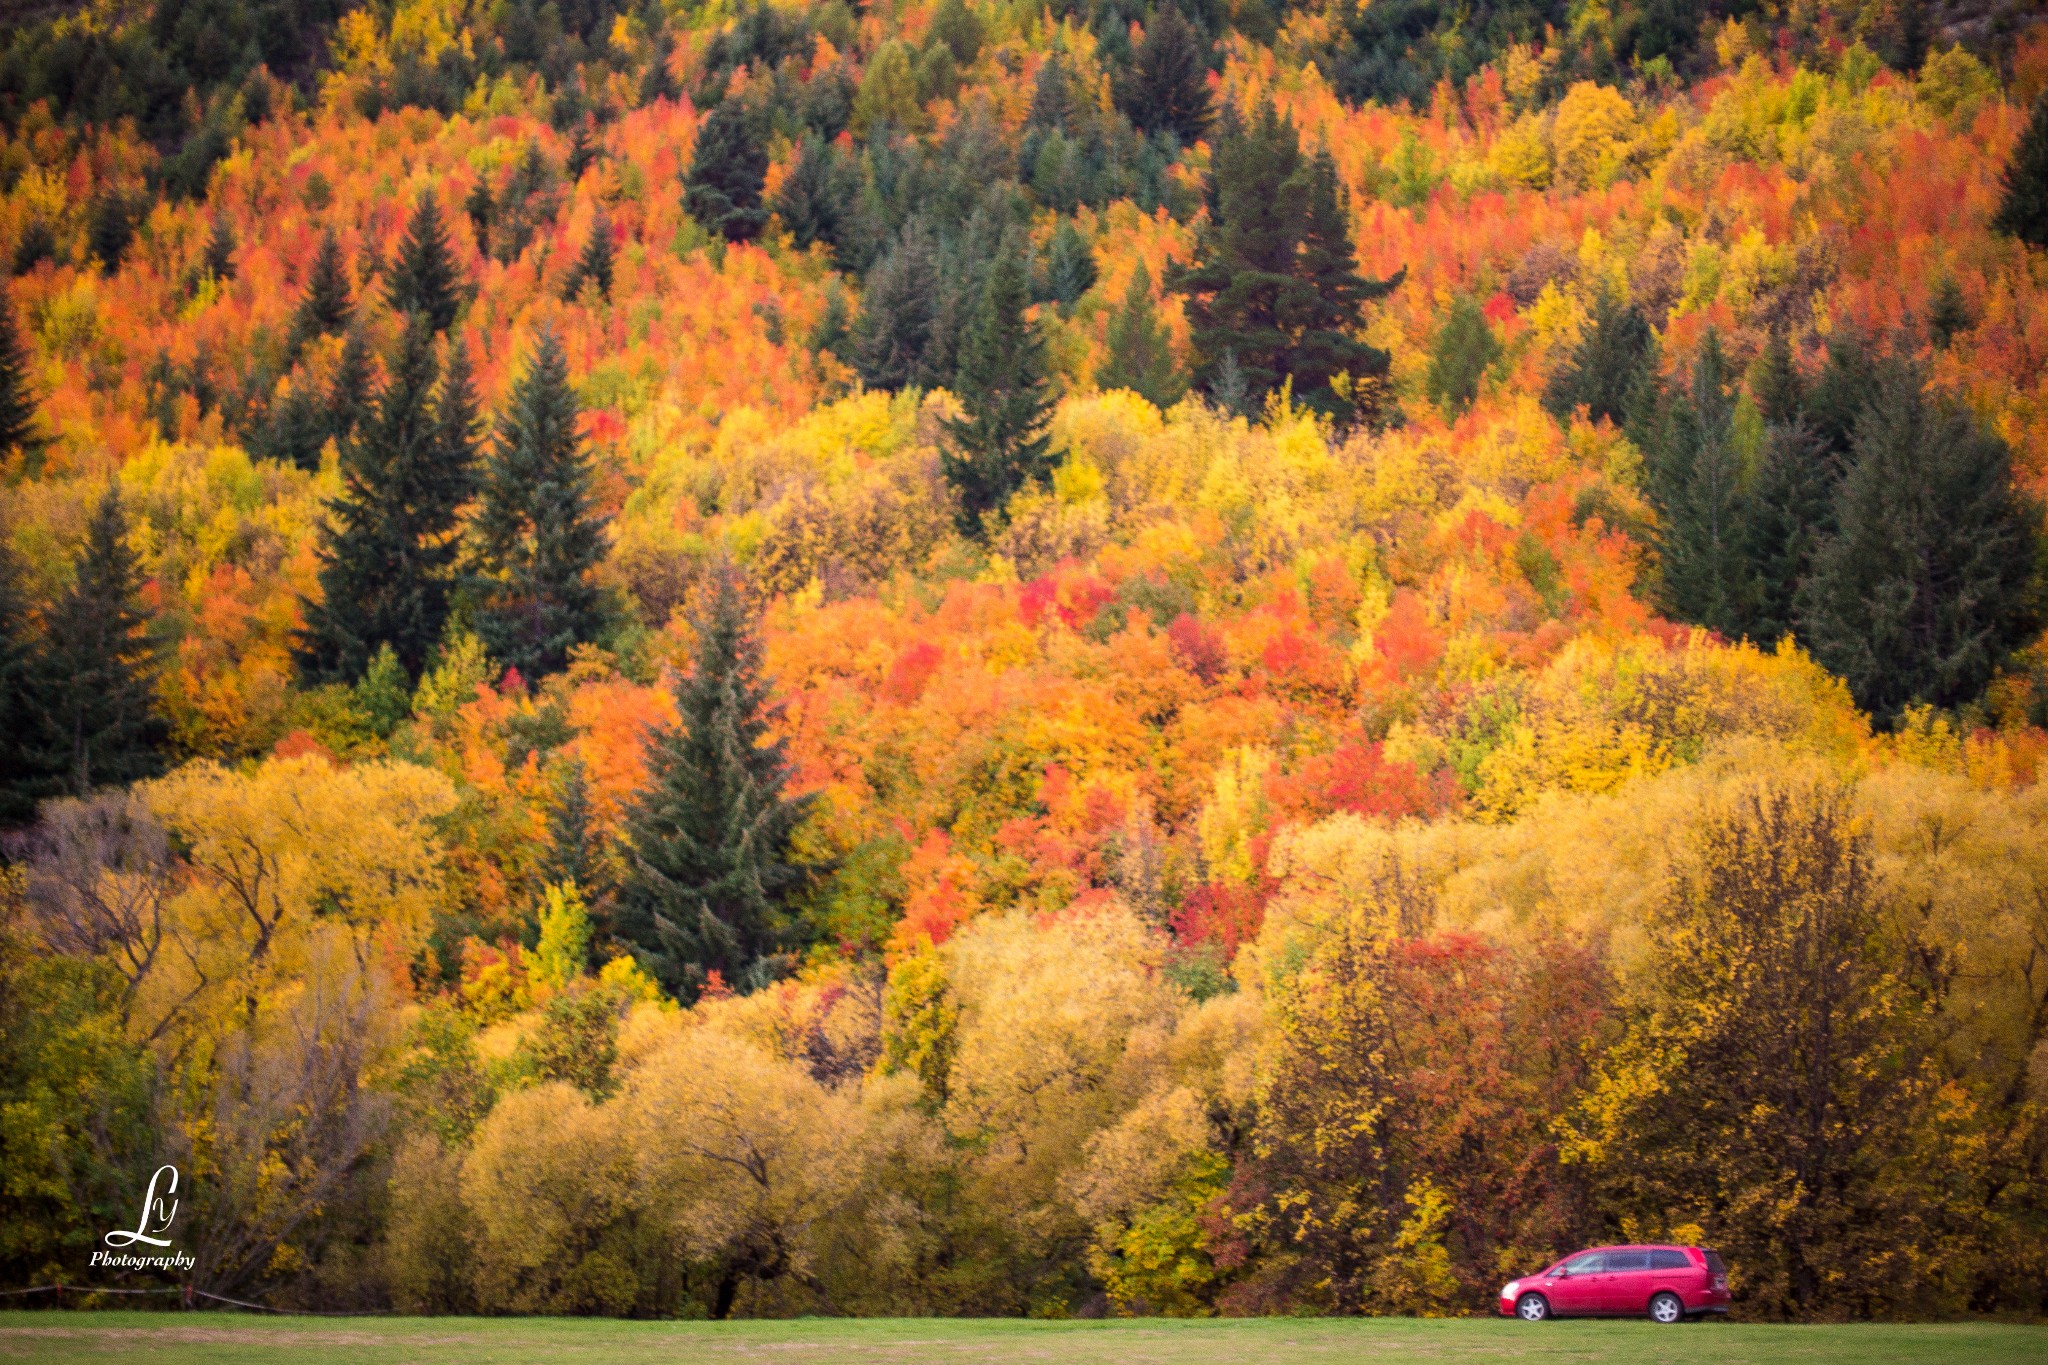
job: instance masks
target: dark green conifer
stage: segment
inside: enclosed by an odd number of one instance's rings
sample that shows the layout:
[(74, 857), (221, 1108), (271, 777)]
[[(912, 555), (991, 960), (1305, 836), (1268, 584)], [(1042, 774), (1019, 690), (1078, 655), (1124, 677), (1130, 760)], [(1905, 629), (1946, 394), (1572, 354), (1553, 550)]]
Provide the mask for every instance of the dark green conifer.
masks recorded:
[(157, 650), (146, 634), (147, 620), (139, 598), (142, 582), (137, 558), (127, 542), (129, 524), (117, 489), (110, 487), (97, 503), (70, 587), (49, 609), (44, 632), (46, 666), (43, 716), (34, 731), (44, 747), (43, 766), (61, 773), (64, 789), (81, 798), (97, 787), (130, 783), (161, 772), (168, 731), (156, 706)]
[(1961, 287), (1953, 275), (1943, 274), (1937, 282), (1930, 298), (1927, 324), (1930, 338), (1937, 348), (1947, 348), (1956, 336), (1969, 330), (1974, 324), (1974, 319)]
[(40, 430), (37, 399), (31, 377), (31, 357), (23, 341), (10, 296), (0, 291), (0, 464), (18, 458), (32, 459), (43, 450), (45, 443)]
[(1830, 339), (1827, 358), (1815, 380), (1808, 386), (1802, 411), (1837, 465), (1845, 469), (1851, 461), (1856, 428), (1866, 408), (1876, 399), (1880, 381), (1880, 368), (1873, 360), (1861, 335), (1843, 328)]
[(495, 447), (485, 471), (481, 502), (473, 527), (475, 543), (473, 626), (494, 657), (532, 681), (565, 668), (571, 646), (594, 640), (604, 626), (603, 598), (591, 575), (606, 551), (603, 523), (590, 504), (590, 470), (576, 429), (580, 407), (569, 384), (565, 354), (553, 332), (544, 332), (500, 419)]
[(104, 272), (110, 275), (118, 270), (133, 239), (134, 225), (131, 208), (125, 195), (109, 190), (96, 194), (88, 206), (87, 227), (87, 249), (99, 261)]
[(1852, 464), (1843, 477), (1834, 508), (1839, 532), (1818, 550), (1801, 606), (1802, 639), (1820, 662), (1845, 679), (1860, 704), (1886, 724), (1915, 702), (1950, 708), (1976, 699), (2012, 651), (2033, 638), (2042, 625), (2040, 507), (2014, 486), (2009, 448), (1958, 404), (1924, 394), (1920, 373), (1908, 363), (1895, 361), (1879, 368), (1872, 397), (1854, 427)]
[(329, 520), (319, 544), (321, 601), (307, 602), (296, 655), (302, 670), (312, 681), (352, 683), (364, 674), (380, 645), (389, 644), (410, 676), (417, 679), (443, 635), (454, 572), (459, 511), (473, 486), (474, 470), (451, 467), (445, 435), (435, 417), (434, 391), (439, 377), (431, 325), (424, 313), (413, 313), (389, 363), (371, 415), (342, 452), (343, 490), (328, 506)]
[(935, 322), (934, 280), (938, 269), (936, 248), (921, 219), (913, 216), (898, 242), (868, 274), (852, 339), (852, 363), (863, 380), (872, 388), (894, 390), (933, 382), (929, 361)]
[(353, 311), (347, 272), (338, 240), (331, 229), (325, 233), (308, 277), (306, 293), (300, 304), (294, 323), (294, 340), (299, 345), (318, 336), (340, 333), (349, 324)]
[(1184, 146), (1192, 146), (1206, 132), (1214, 119), (1214, 107), (1208, 84), (1208, 48), (1171, 0), (1152, 15), (1124, 80), (1118, 85), (1117, 103), (1136, 128), (1149, 134), (1170, 133)]
[(712, 600), (696, 619), (697, 648), (693, 669), (674, 684), (679, 726), (653, 736), (647, 746), (651, 785), (627, 820), (628, 866), (615, 927), (643, 966), (678, 999), (693, 1000), (715, 971), (729, 987), (749, 991), (772, 980), (792, 964), (793, 928), (786, 905), (819, 871), (792, 852), (792, 837), (816, 798), (785, 795), (791, 773), (783, 739), (767, 742), (773, 712), (759, 642), (734, 572), (719, 573)]
[(491, 232), (496, 213), (496, 203), (487, 179), (480, 176), (465, 199), (464, 210), (471, 224), (478, 255), (488, 258), (491, 253)]
[(484, 425), (474, 384), (473, 369), (465, 343), (459, 335), (449, 336), (443, 373), (434, 409), (441, 465), (455, 481), (448, 495), (463, 504), (476, 496), (480, 486)]
[(593, 134), (591, 121), (587, 116), (575, 123), (566, 164), (570, 184), (579, 182), (584, 172), (596, 161), (601, 149)]
[(2044, 92), (2036, 101), (2028, 127), (2014, 149), (2003, 176), (2004, 196), (1992, 225), (1997, 230), (2037, 248), (2048, 247), (2048, 92)]
[(777, 193), (773, 209), (798, 248), (808, 248), (814, 241), (836, 246), (842, 228), (844, 197), (839, 179), (837, 158), (827, 144), (814, 132), (807, 132), (798, 147), (795, 161)]
[(233, 280), (235, 273), (234, 255), (237, 249), (237, 241), (230, 225), (224, 216), (216, 216), (213, 222), (204, 254), (203, 263), (206, 273), (221, 281)]
[(1605, 419), (1621, 427), (1647, 406), (1640, 399), (1654, 392), (1653, 381), (1656, 359), (1656, 341), (1649, 324), (1637, 308), (1603, 293), (1596, 303), (1592, 322), (1567, 364), (1554, 374), (1545, 392), (1545, 406), (1563, 423), (1578, 407), (1586, 407), (1590, 421)]
[(1134, 273), (1120, 308), (1111, 316), (1107, 329), (1107, 354), (1095, 380), (1102, 390), (1128, 389), (1163, 410), (1178, 402), (1187, 389), (1172, 355), (1168, 334), (1156, 315), (1150, 273), (1141, 261)]
[(301, 372), (297, 382), (271, 405), (258, 445), (262, 457), (310, 471), (318, 470), (324, 445), (330, 433), (330, 409)]
[(1340, 420), (1377, 415), (1380, 390), (1390, 369), (1390, 355), (1356, 337), (1366, 304), (1392, 292), (1405, 278), (1405, 269), (1384, 280), (1371, 281), (1358, 274), (1348, 206), (1335, 163), (1327, 149), (1321, 149), (1296, 173), (1306, 180), (1306, 213), (1291, 283), (1277, 303), (1277, 317), (1293, 340), (1285, 361), (1297, 402)]
[(1435, 339), (1426, 376), (1427, 395), (1449, 416), (1461, 415), (1477, 398), (1484, 375), (1500, 355), (1501, 347), (1477, 300), (1466, 294), (1455, 299), (1449, 314)]
[(1666, 408), (1656, 441), (1646, 453), (1646, 487), (1658, 515), (1657, 543), (1664, 608), (1676, 619), (1703, 625), (1731, 637), (1742, 635), (1752, 591), (1742, 539), (1741, 461), (1733, 439), (1733, 399), (1728, 386), (1725, 360), (1716, 335), (1710, 331), (1695, 362), (1689, 393), (1677, 395)]
[(941, 453), (941, 467), (958, 500), (956, 518), (963, 534), (979, 534), (990, 514), (1000, 516), (1011, 496), (1031, 482), (1049, 477), (1053, 464), (1046, 427), (1053, 401), (1041, 340), (1036, 325), (1027, 319), (1028, 287), (1019, 252), (1011, 246), (994, 260), (963, 344), (954, 389), (964, 415), (946, 420), (947, 446)]
[(768, 214), (761, 201), (768, 159), (747, 127), (746, 116), (736, 100), (720, 104), (701, 125), (685, 185), (685, 209), (704, 229), (735, 243), (753, 240), (765, 226)]
[(439, 207), (432, 193), (423, 193), (416, 203), (395, 262), (391, 265), (385, 284), (387, 302), (399, 314), (421, 314), (427, 318), (435, 332), (445, 331), (454, 321), (458, 307), (457, 274)]
[(583, 892), (586, 903), (595, 909), (607, 901), (612, 890), (590, 799), (587, 775), (582, 761), (572, 758), (560, 761), (554, 800), (547, 809), (549, 843), (542, 865), (543, 880), (557, 884), (572, 882)]
[(21, 825), (33, 818), (38, 800), (60, 793), (62, 770), (42, 733), (53, 703), (51, 680), (25, 570), (4, 525), (0, 525), (0, 829)]
[(1789, 426), (1803, 417), (1806, 404), (1805, 383), (1793, 357), (1789, 340), (1782, 330), (1772, 334), (1757, 362), (1750, 386), (1753, 401), (1767, 426)]
[(361, 327), (352, 327), (349, 331), (330, 382), (325, 407), (325, 435), (334, 439), (344, 455), (371, 412), (373, 379), (368, 337)]
[(1097, 273), (1092, 251), (1071, 219), (1062, 219), (1047, 250), (1042, 298), (1069, 308), (1094, 285)]
[(962, 69), (971, 66), (978, 57), (984, 38), (982, 20), (961, 0), (941, 0), (928, 29), (929, 38), (945, 46), (954, 62)]
[(603, 297), (609, 301), (613, 277), (614, 253), (611, 222), (601, 208), (596, 215), (583, 251), (565, 284), (565, 297), (573, 300), (586, 283), (594, 285)]
[(1800, 590), (1811, 572), (1814, 555), (1833, 530), (1833, 499), (1838, 480), (1837, 470), (1822, 441), (1802, 417), (1791, 423), (1767, 425), (1753, 484), (1743, 504), (1742, 547), (1752, 579), (1752, 595), (1742, 633), (1766, 648), (1795, 630)]

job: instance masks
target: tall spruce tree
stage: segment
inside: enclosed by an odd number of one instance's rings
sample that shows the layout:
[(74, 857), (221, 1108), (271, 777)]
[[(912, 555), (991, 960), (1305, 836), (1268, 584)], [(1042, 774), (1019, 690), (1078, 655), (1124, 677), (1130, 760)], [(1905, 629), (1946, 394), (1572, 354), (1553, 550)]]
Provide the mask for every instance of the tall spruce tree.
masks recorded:
[(1048, 248), (1039, 297), (1044, 300), (1057, 303), (1063, 307), (1070, 307), (1094, 285), (1097, 273), (1092, 250), (1071, 219), (1062, 219)]
[(1426, 389), (1431, 400), (1452, 417), (1464, 413), (1477, 398), (1483, 378), (1500, 354), (1501, 346), (1486, 319), (1481, 304), (1468, 294), (1456, 299), (1435, 340), (1426, 374)]
[(497, 211), (497, 204), (488, 179), (479, 176), (464, 202), (464, 211), (471, 224), (473, 236), (479, 256), (489, 258), (491, 254), (491, 234)]
[(1833, 500), (1839, 475), (1824, 444), (1803, 417), (1795, 416), (1789, 424), (1767, 424), (1753, 483), (1743, 505), (1741, 543), (1751, 578), (1752, 595), (1741, 631), (1760, 645), (1769, 647), (1795, 630), (1800, 590), (1809, 576), (1816, 552), (1833, 530)]
[(233, 279), (235, 274), (234, 259), (238, 244), (230, 224), (225, 216), (217, 216), (213, 221), (203, 259), (204, 268), (209, 275), (218, 280), (225, 281)]
[(419, 677), (444, 630), (456, 563), (459, 512), (473, 489), (475, 472), (451, 462), (448, 438), (437, 418), (434, 390), (440, 375), (431, 323), (423, 313), (410, 316), (368, 419), (342, 453), (343, 492), (328, 504), (329, 519), (319, 545), (321, 601), (307, 601), (296, 653), (301, 670), (313, 681), (352, 683), (363, 675), (380, 645), (389, 644), (411, 678)]
[(61, 791), (62, 770), (53, 747), (43, 734), (54, 700), (50, 671), (28, 586), (27, 573), (4, 526), (0, 526), (0, 830), (31, 821), (38, 801)]
[(1175, 364), (1167, 331), (1157, 318), (1150, 272), (1141, 261), (1135, 270), (1120, 307), (1111, 317), (1107, 327), (1107, 355), (1095, 378), (1098, 387), (1104, 390), (1128, 389), (1164, 411), (1185, 395), (1186, 385)]
[(1736, 637), (1744, 632), (1751, 589), (1742, 538), (1741, 462), (1732, 427), (1734, 403), (1728, 384), (1727, 366), (1717, 336), (1710, 331), (1695, 362), (1689, 392), (1676, 395), (1666, 406), (1656, 439), (1647, 454), (1646, 485), (1659, 519), (1657, 542), (1663, 603), (1670, 615)]
[(1184, 146), (1191, 146), (1204, 135), (1214, 120), (1214, 105), (1208, 86), (1208, 49), (1193, 27), (1170, 0), (1151, 15), (1125, 77), (1117, 86), (1117, 104), (1137, 129), (1148, 134), (1169, 133)]
[(590, 575), (606, 552), (603, 523), (590, 504), (590, 471), (576, 429), (580, 407), (569, 384), (565, 354), (553, 332), (544, 332), (500, 419), (495, 448), (486, 467), (481, 501), (472, 531), (475, 541), (473, 626), (493, 657), (532, 680), (564, 669), (571, 646), (594, 640), (605, 625), (602, 594)]
[(455, 320), (458, 307), (458, 276), (438, 204), (433, 193), (423, 193), (417, 200), (396, 260), (385, 275), (386, 301), (396, 313), (424, 315), (435, 332), (445, 331)]
[(302, 345), (315, 337), (340, 333), (351, 321), (353, 309), (346, 264), (336, 235), (330, 228), (324, 234), (309, 275), (305, 294), (295, 316), (293, 333), (295, 345)]
[(331, 377), (325, 404), (325, 435), (335, 440), (344, 455), (373, 410), (371, 345), (363, 328), (351, 327), (344, 342), (334, 373)]
[(1656, 340), (1648, 322), (1634, 304), (1625, 304), (1604, 292), (1596, 302), (1592, 321), (1568, 363), (1554, 374), (1544, 394), (1545, 406), (1561, 421), (1568, 421), (1576, 408), (1585, 407), (1591, 420), (1605, 419), (1621, 427), (1627, 424), (1643, 396), (1655, 393), (1647, 379), (1655, 374)]
[(2013, 152), (2003, 175), (2003, 198), (1992, 225), (1997, 230), (2037, 248), (2048, 248), (2048, 91), (2037, 99), (2029, 122)]
[(1010, 497), (1030, 482), (1046, 480), (1054, 467), (1046, 427), (1053, 401), (1041, 340), (1036, 324), (1026, 318), (1028, 286), (1020, 251), (1012, 244), (991, 265), (978, 308), (967, 331), (954, 388), (964, 413), (944, 422), (949, 442), (941, 454), (941, 468), (958, 499), (956, 517), (963, 535), (980, 534), (989, 515), (1000, 516)]
[(1793, 357), (1789, 339), (1782, 330), (1772, 334), (1753, 371), (1750, 387), (1754, 403), (1767, 426), (1789, 426), (1805, 417), (1806, 399), (1805, 382)]
[(873, 388), (893, 390), (935, 382), (930, 356), (936, 319), (932, 283), (938, 269), (936, 245), (921, 218), (913, 215), (896, 244), (869, 273), (852, 336), (853, 365), (863, 380)]
[(783, 739), (767, 740), (773, 712), (761, 665), (761, 648), (734, 571), (718, 574), (713, 598), (696, 620), (697, 646), (694, 667), (674, 685), (680, 725), (652, 737), (647, 748), (651, 785), (627, 820), (628, 871), (620, 894), (615, 929), (654, 978), (681, 1000), (693, 1000), (714, 970), (733, 988), (750, 991), (786, 970), (795, 936), (787, 904), (821, 870), (798, 859), (791, 839), (816, 798), (786, 796), (790, 772)]
[(1880, 366), (1873, 397), (1856, 422), (1852, 460), (1836, 499), (1837, 534), (1817, 551), (1801, 610), (1802, 636), (1818, 660), (1845, 679), (1860, 703), (1887, 724), (1913, 703), (1956, 706), (1977, 698), (2010, 653), (2042, 627), (2040, 507), (2014, 486), (2009, 448), (1956, 403), (1925, 394), (1919, 370), (1905, 361)]
[(45, 679), (42, 717), (32, 731), (43, 745), (42, 766), (58, 773), (67, 792), (81, 797), (100, 786), (131, 783), (161, 771), (168, 731), (156, 704), (157, 650), (146, 634), (147, 620), (140, 601), (141, 576), (136, 556), (128, 544), (129, 523), (117, 489), (110, 487), (96, 505), (70, 588), (51, 605), (44, 627)]
[(685, 209), (703, 228), (733, 242), (751, 241), (766, 225), (768, 213), (761, 200), (768, 160), (748, 128), (745, 112), (735, 100), (721, 103), (700, 126), (685, 184)]
[(794, 164), (778, 189), (773, 208), (798, 248), (806, 248), (816, 241), (835, 247), (840, 240), (850, 188), (843, 184), (837, 155), (816, 132), (806, 132), (798, 145)]
[(34, 458), (45, 447), (39, 428), (38, 403), (30, 374), (31, 358), (23, 341), (10, 296), (0, 292), (0, 463), (15, 458)]
[(601, 296), (609, 301), (613, 278), (614, 252), (611, 221), (601, 208), (595, 216), (585, 247), (564, 286), (564, 298), (573, 300), (580, 292), (585, 282), (594, 285)]
[(1235, 406), (1254, 406), (1292, 377), (1294, 399), (1317, 411), (1344, 418), (1355, 415), (1361, 396), (1370, 399), (1388, 371), (1388, 356), (1356, 338), (1365, 303), (1396, 288), (1405, 275), (1368, 282), (1356, 270), (1348, 217), (1332, 160), (1323, 152), (1304, 160), (1295, 129), (1268, 101), (1247, 124), (1226, 108), (1214, 145), (1208, 190), (1210, 218), (1197, 241), (1196, 261), (1172, 282), (1188, 299), (1195, 381), (1215, 399), (1242, 394)]

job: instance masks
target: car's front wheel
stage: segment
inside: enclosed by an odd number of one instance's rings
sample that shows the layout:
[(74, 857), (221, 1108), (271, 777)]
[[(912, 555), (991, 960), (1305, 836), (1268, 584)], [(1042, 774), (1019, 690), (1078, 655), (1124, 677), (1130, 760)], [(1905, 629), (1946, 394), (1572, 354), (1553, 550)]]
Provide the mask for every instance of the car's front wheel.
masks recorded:
[(1656, 1322), (1669, 1324), (1681, 1321), (1684, 1316), (1684, 1307), (1680, 1298), (1675, 1294), (1668, 1292), (1660, 1292), (1653, 1297), (1649, 1305), (1649, 1316)]
[(1522, 1295), (1517, 1302), (1517, 1315), (1523, 1320), (1529, 1322), (1542, 1322), (1551, 1316), (1550, 1306), (1542, 1295), (1534, 1293)]

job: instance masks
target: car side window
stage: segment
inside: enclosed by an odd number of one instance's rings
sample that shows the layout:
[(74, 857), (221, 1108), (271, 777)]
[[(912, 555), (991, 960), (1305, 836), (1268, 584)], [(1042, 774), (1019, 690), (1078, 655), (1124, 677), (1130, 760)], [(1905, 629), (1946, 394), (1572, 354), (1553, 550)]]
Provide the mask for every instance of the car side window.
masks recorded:
[(1603, 1265), (1604, 1253), (1590, 1252), (1568, 1259), (1562, 1267), (1562, 1273), (1569, 1275), (1582, 1275), (1598, 1271)]
[(1655, 1250), (1650, 1253), (1650, 1269), (1655, 1270), (1682, 1270), (1690, 1267), (1690, 1262), (1683, 1252), (1674, 1250)]
[(1603, 1269), (1610, 1273), (1648, 1271), (1651, 1265), (1650, 1253), (1643, 1251), (1608, 1252)]

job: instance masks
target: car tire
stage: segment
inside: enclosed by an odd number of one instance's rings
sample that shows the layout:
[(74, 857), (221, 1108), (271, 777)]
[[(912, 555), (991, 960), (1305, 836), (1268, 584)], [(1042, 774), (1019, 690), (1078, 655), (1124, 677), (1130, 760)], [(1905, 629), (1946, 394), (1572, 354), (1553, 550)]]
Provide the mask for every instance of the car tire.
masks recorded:
[(1528, 1322), (1541, 1322), (1551, 1317), (1551, 1310), (1546, 1298), (1540, 1294), (1529, 1293), (1523, 1295), (1517, 1300), (1516, 1313), (1521, 1320)]
[(1678, 1323), (1684, 1319), (1685, 1313), (1683, 1302), (1676, 1294), (1666, 1291), (1654, 1295), (1649, 1304), (1648, 1311), (1650, 1318), (1654, 1321), (1665, 1324)]

